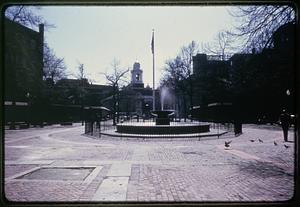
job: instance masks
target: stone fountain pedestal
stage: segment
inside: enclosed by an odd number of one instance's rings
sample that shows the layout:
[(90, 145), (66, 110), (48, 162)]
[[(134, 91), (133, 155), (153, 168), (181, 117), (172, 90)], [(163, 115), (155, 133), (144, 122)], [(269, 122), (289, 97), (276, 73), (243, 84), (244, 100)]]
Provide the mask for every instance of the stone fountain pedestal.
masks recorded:
[(174, 112), (170, 110), (165, 110), (163, 111), (153, 111), (152, 114), (154, 114), (156, 117), (156, 122), (155, 120), (156, 125), (170, 125), (170, 117), (169, 119), (170, 115)]
[(135, 136), (136, 134), (140, 136), (144, 135), (145, 136), (154, 135), (157, 137), (163, 137), (167, 135), (167, 137), (173, 136), (182, 137), (187, 137), (193, 134), (196, 136), (200, 136), (199, 133), (210, 133), (209, 124), (193, 123), (184, 123), (178, 124), (170, 123), (170, 116), (175, 112), (172, 110), (166, 110), (164, 111), (152, 111), (152, 113), (156, 118), (155, 123), (152, 122), (148, 123), (139, 122), (133, 123), (127, 123), (117, 124), (116, 129), (117, 127), (116, 133), (122, 136), (126, 134), (129, 136)]

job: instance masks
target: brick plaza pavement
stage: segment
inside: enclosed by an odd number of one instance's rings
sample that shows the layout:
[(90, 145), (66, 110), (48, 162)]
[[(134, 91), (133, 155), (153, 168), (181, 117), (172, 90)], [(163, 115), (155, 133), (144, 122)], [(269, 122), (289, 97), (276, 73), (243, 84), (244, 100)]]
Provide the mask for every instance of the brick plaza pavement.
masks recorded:
[[(99, 139), (81, 135), (84, 129), (79, 124), (72, 127), (62, 127), (56, 126), (23, 130), (5, 131), (5, 197), (11, 201), (163, 201), (242, 201), (285, 201), (291, 199), (294, 193), (294, 131), (289, 132), (289, 142), (284, 143), (281, 129), (265, 126), (245, 125), (241, 136), (236, 137), (229, 133), (218, 138), (212, 137), (201, 140), (195, 139), (158, 139), (154, 140), (124, 139), (103, 136)], [(224, 141), (232, 140), (230, 148), (225, 150)], [(81, 170), (89, 170), (89, 174), (84, 174)], [(51, 174), (53, 170), (58, 170), (57, 173)]]

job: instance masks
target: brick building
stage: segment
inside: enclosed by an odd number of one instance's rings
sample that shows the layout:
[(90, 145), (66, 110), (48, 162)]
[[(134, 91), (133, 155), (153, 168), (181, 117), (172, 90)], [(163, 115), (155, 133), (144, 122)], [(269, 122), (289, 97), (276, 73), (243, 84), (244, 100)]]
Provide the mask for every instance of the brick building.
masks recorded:
[(27, 106), (32, 99), (38, 100), (41, 95), (42, 83), (43, 61), (44, 24), (39, 25), (39, 31), (35, 31), (20, 24), (12, 21), (4, 17), (4, 86), (4, 94), (5, 116), (5, 122), (10, 124), (10, 128), (15, 128), (15, 121), (28, 121), (33, 115)]
[[(47, 108), (47, 110), (44, 110), (44, 115), (46, 112), (46, 117), (53, 122), (60, 121), (79, 121), (84, 119), (84, 113), (83, 109), (86, 107), (97, 107), (104, 106), (103, 100), (111, 95), (113, 91), (111, 86), (105, 85), (101, 85), (89, 83), (87, 79), (70, 79), (64, 78), (59, 80), (54, 84), (48, 81), (47, 90), (45, 90), (45, 94), (48, 98), (48, 103), (43, 106)], [(105, 106), (110, 107), (109, 102)]]
[(237, 110), (241, 119), (247, 122), (253, 122), (262, 117), (266, 117), (270, 123), (278, 120), (278, 115), (284, 107), (291, 113), (295, 113), (295, 42), (295, 26), (292, 22), (279, 27), (272, 37), (273, 47), (264, 49), (261, 53), (257, 53), (254, 48), (251, 54), (235, 54), (226, 60), (213, 58), (205, 54), (198, 54), (193, 57), (193, 66), (194, 72), (193, 76), (194, 88), (194, 105), (197, 109), (204, 108), (213, 103), (232, 103)]
[(20, 24), (5, 18), (4, 23), (4, 64), (5, 78), (4, 76), (5, 84), (5, 95), (4, 100), (10, 102), (27, 102), (26, 95), (38, 96), (40, 92), (39, 90), (42, 84), (43, 58), (44, 25), (39, 25), (39, 31), (35, 31)]

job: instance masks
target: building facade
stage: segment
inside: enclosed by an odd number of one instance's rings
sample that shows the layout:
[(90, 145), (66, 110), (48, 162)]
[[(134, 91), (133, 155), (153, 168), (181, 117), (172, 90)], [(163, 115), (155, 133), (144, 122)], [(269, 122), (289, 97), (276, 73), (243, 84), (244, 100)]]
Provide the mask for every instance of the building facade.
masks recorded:
[(5, 83), (5, 96), (4, 98), (6, 102), (27, 102), (27, 96), (39, 96), (40, 91), (42, 83), (43, 63), (43, 52), (44, 30), (44, 24), (39, 25), (39, 31), (35, 31), (20, 24), (5, 18), (4, 25), (4, 67), (5, 75), (4, 79)]
[(110, 106), (110, 102), (105, 104), (103, 100), (108, 97), (112, 95), (113, 91), (112, 87), (107, 85), (101, 85), (89, 83), (87, 79), (70, 79), (64, 78), (59, 80), (54, 84), (50, 81), (45, 80), (46, 88), (45, 86), (44, 94), (47, 99), (47, 103), (45, 103), (43, 107), (47, 109), (42, 111), (44, 115), (50, 122), (65, 121), (79, 121), (85, 119), (84, 114), (84, 108), (93, 107), (97, 107)]
[[(144, 85), (143, 78), (143, 71), (139, 62), (135, 62), (133, 65), (133, 69), (131, 71), (131, 80), (129, 85), (125, 86), (122, 90), (120, 94), (120, 111), (125, 115), (136, 115), (146, 117), (150, 117), (150, 111), (154, 109), (152, 109), (153, 97), (153, 93), (152, 88), (150, 88), (147, 84), (146, 88)], [(155, 90), (156, 98), (156, 106), (160, 105), (159, 104), (159, 90)]]
[[(28, 121), (33, 116), (38, 116), (38, 114), (34, 114), (28, 107), (33, 99), (37, 104), (41, 99), (42, 92), (43, 56), (44, 25), (40, 23), (38, 31), (33, 30), (18, 23), (12, 21), (4, 17), (4, 72), (4, 91), (5, 121), (7, 125), (9, 123), (11, 129), (15, 129), (15, 122), (22, 121)], [(34, 106), (35, 110), (38, 107)]]
[(291, 113), (295, 113), (295, 24), (289, 23), (278, 28), (271, 37), (273, 47), (267, 48), (258, 53), (253, 48), (252, 53), (242, 54), (235, 54), (227, 60), (220, 60), (210, 59), (208, 55), (204, 54), (199, 54), (193, 57), (193, 65), (194, 71), (193, 78), (195, 90), (194, 97), (194, 106), (201, 108), (205, 107), (213, 103), (231, 103), (236, 110), (240, 119), (246, 122), (254, 122), (262, 117), (266, 117), (269, 122), (276, 122), (280, 113), (284, 108)]

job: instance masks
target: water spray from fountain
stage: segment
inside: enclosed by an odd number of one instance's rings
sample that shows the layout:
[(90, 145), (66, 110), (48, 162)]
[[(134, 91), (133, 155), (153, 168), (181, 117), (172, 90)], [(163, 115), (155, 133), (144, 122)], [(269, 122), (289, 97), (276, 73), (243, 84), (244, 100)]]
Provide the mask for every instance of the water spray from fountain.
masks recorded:
[(160, 101), (161, 99), (161, 109), (163, 112), (164, 108), (165, 101), (169, 101), (171, 98), (171, 93), (170, 95), (169, 90), (168, 88), (164, 86), (164, 87), (161, 88)]

